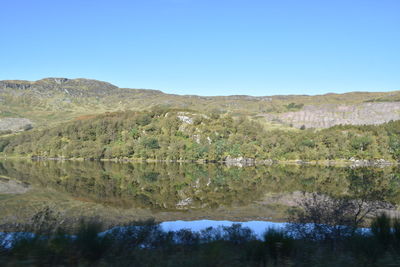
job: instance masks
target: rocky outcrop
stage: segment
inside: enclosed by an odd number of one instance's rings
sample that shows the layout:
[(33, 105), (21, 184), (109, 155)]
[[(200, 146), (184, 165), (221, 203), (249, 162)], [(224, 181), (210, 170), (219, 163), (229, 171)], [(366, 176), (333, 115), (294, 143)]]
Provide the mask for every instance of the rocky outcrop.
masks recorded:
[(224, 163), (229, 166), (237, 166), (241, 167), (246, 166), (250, 166), (255, 165), (255, 159), (251, 158), (247, 158), (241, 157), (234, 158), (229, 156), (225, 158)]
[(360, 159), (350, 158), (351, 165), (349, 166), (354, 167), (372, 167), (370, 166), (376, 167), (380, 167), (389, 166), (393, 164), (392, 162), (387, 161), (383, 159), (373, 160), (364, 160)]
[(193, 118), (188, 116), (189, 114), (186, 112), (178, 112), (178, 114), (177, 118), (181, 121), (188, 124), (193, 124)]
[(298, 128), (304, 127), (307, 128), (326, 128), (338, 125), (344, 125), (348, 124), (357, 125), (362, 125), (381, 124), (393, 120), (400, 120), (400, 102), (372, 102), (370, 103), (366, 103), (350, 105), (326, 104), (318, 105), (310, 105), (306, 106), (300, 111), (282, 113), (278, 114), (264, 114), (265, 118), (270, 121), (280, 122)]
[(31, 120), (24, 118), (0, 118), (0, 131), (10, 131), (12, 132), (23, 131), (31, 129), (33, 124)]
[(225, 158), (223, 162), (227, 165), (230, 166), (234, 166), (241, 167), (257, 165), (271, 165), (275, 163), (276, 162), (270, 159), (262, 160), (258, 160), (251, 158), (240, 157), (234, 158), (229, 156)]

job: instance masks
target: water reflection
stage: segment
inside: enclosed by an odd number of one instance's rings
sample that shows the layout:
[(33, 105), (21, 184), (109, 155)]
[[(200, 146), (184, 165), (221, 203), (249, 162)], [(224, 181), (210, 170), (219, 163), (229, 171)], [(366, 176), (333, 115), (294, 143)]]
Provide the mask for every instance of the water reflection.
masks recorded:
[[(395, 167), (379, 168), (348, 168), (313, 166), (282, 165), (266, 166), (255, 166), (242, 168), (211, 164), (170, 164), (158, 163), (154, 164), (134, 163), (60, 161), (21, 161), (8, 160), (0, 162), (0, 176), (30, 184), (36, 190), (50, 190), (64, 194), (78, 201), (96, 203), (106, 207), (122, 209), (141, 209), (153, 212), (168, 212), (202, 210), (206, 215), (210, 211), (223, 207), (228, 210), (253, 205), (265, 206), (272, 203), (284, 206), (295, 205), (295, 196), (294, 192), (318, 192), (332, 196), (343, 196), (367, 199), (379, 196), (379, 200), (391, 202), (396, 204), (400, 202), (399, 169)], [(0, 194), (0, 207), (2, 199)]]

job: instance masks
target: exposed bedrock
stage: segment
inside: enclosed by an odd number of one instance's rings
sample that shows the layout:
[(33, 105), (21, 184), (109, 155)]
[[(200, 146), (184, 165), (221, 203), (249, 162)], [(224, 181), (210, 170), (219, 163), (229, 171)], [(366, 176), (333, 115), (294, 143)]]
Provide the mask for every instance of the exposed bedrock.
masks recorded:
[(312, 105), (304, 106), (303, 110), (278, 114), (264, 114), (267, 120), (272, 121), (277, 121), (300, 129), (303, 125), (307, 128), (326, 128), (341, 124), (366, 125), (379, 124), (394, 120), (400, 120), (400, 102), (383, 102), (381, 103), (366, 103), (351, 105), (338, 105), (332, 104)]
[(32, 121), (28, 119), (24, 118), (0, 118), (0, 131), (13, 131), (11, 132), (23, 131), (28, 130), (32, 128)]

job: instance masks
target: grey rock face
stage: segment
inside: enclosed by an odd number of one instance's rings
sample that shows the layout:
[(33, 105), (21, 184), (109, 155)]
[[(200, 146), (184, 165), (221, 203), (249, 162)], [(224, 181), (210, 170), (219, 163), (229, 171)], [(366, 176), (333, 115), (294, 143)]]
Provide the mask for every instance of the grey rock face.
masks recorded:
[(325, 104), (317, 106), (312, 105), (306, 106), (300, 111), (282, 113), (280, 114), (265, 114), (266, 120), (275, 121), (294, 126), (292, 127), (301, 128), (303, 125), (307, 128), (326, 128), (341, 124), (344, 125), (348, 124), (357, 125), (368, 125), (385, 123), (391, 120), (400, 120), (400, 102), (373, 102), (351, 105), (343, 105)]
[(14, 132), (18, 131), (22, 131), (27, 130), (32, 128), (32, 124), (33, 124), (31, 120), (24, 118), (1, 118), (0, 121), (0, 131), (5, 131), (9, 130)]
[(224, 161), (226, 165), (231, 166), (236, 166), (240, 167), (247, 166), (251, 166), (255, 164), (255, 159), (249, 158), (240, 157), (236, 158), (233, 158), (229, 156), (227, 157), (226, 157)]

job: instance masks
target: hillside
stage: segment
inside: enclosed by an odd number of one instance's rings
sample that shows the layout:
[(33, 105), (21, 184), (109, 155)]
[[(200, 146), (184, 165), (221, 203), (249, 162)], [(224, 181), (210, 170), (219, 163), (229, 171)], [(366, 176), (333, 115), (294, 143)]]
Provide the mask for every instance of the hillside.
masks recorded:
[[(204, 112), (213, 111), (222, 114), (228, 114), (234, 116), (247, 116), (271, 128), (309, 127), (324, 128), (340, 124), (377, 124), (400, 119), (400, 92), (375, 93), (357, 92), (342, 94), (330, 94), (313, 96), (299, 95), (253, 97), (241, 95), (231, 96), (217, 96), (211, 97), (203, 96), (166, 94), (157, 90), (119, 88), (109, 83), (94, 80), (84, 79), (48, 78), (32, 82), (28, 81), (10, 80), (0, 81), (0, 118), (26, 118), (35, 127), (41, 128), (72, 120), (80, 116), (93, 115), (108, 112), (135, 110), (147, 110), (157, 106), (182, 109), (189, 109)], [(0, 125), (1, 130), (6, 130)]]
[(37, 157), (101, 159), (134, 159), (203, 161), (232, 161), (236, 163), (238, 158), (249, 158), (259, 160), (348, 160), (352, 158), (365, 159), (384, 159), (392, 161), (400, 159), (400, 121), (391, 122), (376, 126), (337, 126), (317, 131), (310, 129), (293, 131), (279, 130), (265, 130), (260, 123), (244, 117), (235, 118), (229, 115), (220, 115), (216, 113), (204, 113), (157, 108), (152, 111), (107, 113), (99, 116), (82, 118), (51, 129), (29, 131), (18, 135), (0, 138), (0, 151), (3, 155)]

